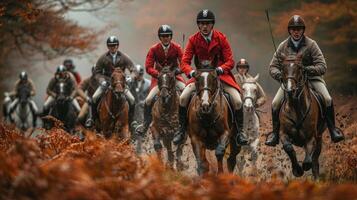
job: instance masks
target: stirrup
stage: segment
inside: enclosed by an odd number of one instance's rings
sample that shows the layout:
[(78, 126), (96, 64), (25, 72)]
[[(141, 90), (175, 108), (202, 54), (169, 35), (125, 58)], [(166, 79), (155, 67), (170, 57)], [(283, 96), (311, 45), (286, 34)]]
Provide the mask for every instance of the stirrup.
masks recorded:
[(271, 132), (268, 136), (266, 140), (265, 145), (269, 146), (273, 146), (273, 147), (277, 145), (278, 143), (279, 145), (279, 137), (276, 133), (275, 135), (274, 132)]
[(91, 128), (92, 127), (94, 122), (93, 119), (87, 119), (87, 121), (85, 123), (86, 128)]

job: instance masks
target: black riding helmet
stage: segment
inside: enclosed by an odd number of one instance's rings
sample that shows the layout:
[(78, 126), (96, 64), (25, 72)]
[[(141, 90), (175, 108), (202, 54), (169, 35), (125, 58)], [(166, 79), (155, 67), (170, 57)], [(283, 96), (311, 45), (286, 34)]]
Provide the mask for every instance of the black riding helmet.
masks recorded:
[(200, 22), (213, 22), (211, 23), (215, 24), (215, 16), (213, 12), (207, 9), (203, 9), (205, 10), (201, 10), (198, 14), (196, 19), (197, 25)]
[(172, 38), (173, 32), (170, 26), (165, 24), (166, 25), (161, 25), (158, 30), (158, 37), (163, 36), (170, 35)]
[(23, 81), (28, 79), (28, 76), (26, 72), (24, 71), (22, 71), (19, 75), (20, 80)]
[(144, 70), (145, 71), (143, 66), (139, 64), (138, 64), (134, 67), (136, 67), (136, 71), (137, 71), (139, 75), (143, 75), (144, 74)]
[(67, 70), (65, 66), (63, 65), (59, 65), (56, 70), (56, 71), (55, 75), (57, 79), (60, 78), (64, 78), (66, 76), (66, 72)]
[(289, 33), (289, 29), (292, 28), (301, 28), (305, 30), (305, 22), (301, 16), (297, 15), (293, 15), (290, 19), (288, 23), (288, 31)]
[(119, 39), (115, 36), (111, 36), (107, 38), (107, 46), (112, 46), (119, 45)]
[(249, 63), (245, 60), (247, 59), (242, 58), (237, 62), (236, 66), (237, 70), (239, 68), (246, 68), (249, 72), (250, 65), (249, 67)]
[(71, 59), (65, 59), (63, 62), (63, 64), (66, 68), (68, 70), (74, 69), (74, 67), (73, 60)]

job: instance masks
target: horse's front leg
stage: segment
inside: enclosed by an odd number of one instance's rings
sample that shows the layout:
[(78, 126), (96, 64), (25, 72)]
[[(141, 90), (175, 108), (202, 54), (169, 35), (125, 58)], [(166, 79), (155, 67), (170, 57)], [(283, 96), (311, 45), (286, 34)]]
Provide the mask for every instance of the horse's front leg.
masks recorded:
[(175, 157), (173, 152), (171, 140), (168, 137), (167, 139), (167, 135), (164, 135), (162, 139), (163, 140), (163, 144), (166, 149), (167, 152), (168, 166), (170, 169), (173, 169), (174, 163), (174, 157)]
[(282, 141), (284, 151), (287, 153), (291, 161), (292, 165), (292, 169), (293, 175), (297, 177), (301, 177), (302, 176), (304, 172), (302, 168), (299, 164), (296, 155), (296, 153), (290, 140), (286, 134), (282, 131), (280, 133), (281, 137), (282, 135), (281, 139), (281, 143)]
[(158, 129), (156, 125), (157, 124), (153, 124), (150, 128), (150, 133), (151, 131), (154, 143), (154, 148), (157, 154), (159, 160), (162, 161), (162, 147), (163, 149), (160, 139), (160, 134)]
[(181, 158), (182, 157), (184, 144), (180, 144), (178, 145), (177, 145), (175, 158), (176, 162), (176, 169), (179, 171), (181, 171), (187, 168), (187, 165), (184, 164)]
[(323, 138), (319, 137), (314, 139), (316, 140), (312, 155), (312, 172), (315, 180), (317, 180), (319, 177), (319, 157), (321, 152), (322, 144), (322, 139)]
[(229, 141), (229, 134), (230, 134), (228, 130), (226, 129), (220, 137), (219, 140), (218, 144), (215, 150), (215, 155), (217, 159), (218, 165), (218, 173), (223, 173), (223, 159), (225, 151)]
[(192, 148), (196, 159), (197, 165), (197, 169), (198, 175), (202, 176), (202, 175), (206, 174), (209, 170), (209, 164), (206, 158), (205, 152), (205, 148), (202, 142), (195, 136), (191, 134), (190, 135)]
[[(303, 170), (306, 171), (310, 170), (312, 167), (312, 154), (315, 148), (316, 144), (316, 142), (314, 138), (309, 138), (307, 142), (304, 147), (305, 151), (305, 157), (302, 166)], [(309, 134), (305, 134), (307, 135), (311, 135), (311, 133)], [(314, 133), (313, 135), (315, 135)]]

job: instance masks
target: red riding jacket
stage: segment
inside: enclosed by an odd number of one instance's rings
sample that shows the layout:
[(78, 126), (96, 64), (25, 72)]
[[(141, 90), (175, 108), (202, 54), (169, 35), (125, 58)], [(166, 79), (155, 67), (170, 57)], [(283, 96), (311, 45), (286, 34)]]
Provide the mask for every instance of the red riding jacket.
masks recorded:
[[(174, 42), (171, 42), (168, 50), (167, 55), (166, 55), (161, 43), (158, 43), (152, 46), (149, 51), (147, 55), (145, 64), (146, 70), (147, 73), (152, 76), (150, 89), (157, 85), (157, 78), (161, 70), (160, 66), (171, 65), (171, 64), (179, 66), (181, 62), (182, 55), (182, 51), (180, 45)], [(177, 80), (182, 82), (185, 83), (185, 81), (181, 75), (177, 75), (176, 78)], [(155, 64), (158, 63), (159, 65)]]
[[(234, 62), (231, 48), (225, 35), (217, 30), (211, 30), (213, 31), (210, 44), (208, 44), (203, 36), (198, 32), (190, 37), (184, 53), (180, 67), (183, 72), (188, 76), (193, 69), (191, 66), (191, 60), (195, 54), (199, 60), (208, 60), (212, 61), (216, 55), (218, 58), (218, 66), (222, 68), (225, 73), (220, 76), (220, 80), (240, 91), (240, 87), (236, 82), (234, 77), (231, 71), (234, 67)], [(195, 81), (193, 78), (188, 81), (188, 84)]]

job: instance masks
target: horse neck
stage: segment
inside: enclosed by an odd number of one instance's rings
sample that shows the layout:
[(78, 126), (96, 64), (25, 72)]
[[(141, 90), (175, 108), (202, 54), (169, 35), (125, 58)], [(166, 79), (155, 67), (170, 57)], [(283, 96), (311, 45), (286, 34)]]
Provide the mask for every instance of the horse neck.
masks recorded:
[(112, 90), (108, 90), (105, 100), (106, 101), (107, 101), (108, 106), (111, 106), (108, 108), (115, 110), (116, 110), (120, 109), (123, 103), (125, 98), (121, 98), (121, 96), (118, 97), (120, 98), (116, 98), (116, 96)]
[(298, 117), (301, 117), (302, 114), (305, 113), (309, 106), (310, 102), (309, 102), (311, 97), (310, 94), (307, 82), (303, 87), (301, 93), (297, 98), (290, 96), (287, 97), (287, 102), (289, 106), (289, 108), (294, 110)]
[(162, 98), (159, 98), (159, 101), (162, 106), (161, 106), (158, 108), (162, 111), (168, 112), (167, 111), (171, 112), (169, 111), (173, 111), (176, 109), (172, 109), (178, 107), (179, 98), (179, 94), (178, 96), (176, 89), (176, 85), (173, 89), (170, 89), (170, 91), (172, 95), (170, 96), (168, 104), (165, 104), (162, 100)]

